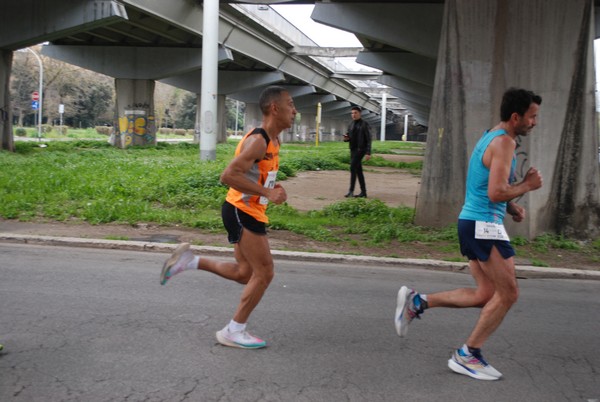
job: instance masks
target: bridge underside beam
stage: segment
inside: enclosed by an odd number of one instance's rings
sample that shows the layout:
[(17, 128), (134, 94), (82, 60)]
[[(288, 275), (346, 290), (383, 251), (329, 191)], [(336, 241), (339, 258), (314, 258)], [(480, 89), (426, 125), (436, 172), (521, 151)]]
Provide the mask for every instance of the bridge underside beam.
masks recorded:
[[(397, 77), (425, 86), (433, 87), (440, 36), (443, 13), (443, 4), (403, 3), (393, 3), (377, 4), (377, 8), (367, 3), (324, 3), (318, 2), (310, 18), (317, 22), (354, 33), (366, 49), (359, 54), (356, 61), (361, 64), (382, 70)], [(428, 91), (421, 91), (420, 96), (424, 96)]]
[(366, 41), (371, 40), (433, 59), (437, 58), (440, 36), (440, 30), (443, 13), (443, 4), (405, 3), (380, 3), (375, 7), (368, 2), (360, 3), (333, 3), (317, 2), (311, 16), (314, 21), (353, 33), (358, 37), (363, 37)]
[[(223, 95), (228, 95), (237, 92), (279, 83), (285, 80), (284, 74), (280, 72), (235, 71), (219, 71), (218, 76), (218, 94)], [(200, 93), (201, 89), (201, 71), (198, 70), (160, 80), (163, 83), (167, 84), (196, 93)]]
[[(379, 110), (379, 105), (363, 94), (355, 93), (350, 85), (330, 79), (330, 72), (325, 69), (315, 69), (315, 66), (300, 59), (289, 55), (287, 49), (273, 45), (270, 38), (257, 36), (257, 32), (250, 32), (234, 19), (233, 15), (222, 16), (219, 20), (219, 43), (233, 51), (254, 60), (259, 60), (274, 70), (278, 70), (303, 82), (310, 83), (315, 86), (358, 105), (377, 111)], [(174, 24), (190, 32), (202, 35), (203, 10), (189, 2), (166, 2), (162, 0), (120, 0), (125, 4), (137, 8)]]
[[(106, 75), (117, 78), (138, 79), (152, 79), (157, 80), (172, 76), (184, 74), (202, 68), (202, 54), (201, 49), (191, 48), (175, 48), (104, 46), (67, 46), (47, 45), (42, 48), (43, 55), (69, 63)], [(219, 51), (219, 63), (231, 61), (233, 57), (230, 51), (220, 46)]]
[(68, 1), (60, 0), (19, 0), (17, 1), (7, 1), (3, 8), (4, 12), (0, 13), (0, 48), (13, 50), (34, 45), (47, 41), (81, 32), (94, 27), (110, 25), (117, 21), (128, 18), (124, 7), (116, 1), (98, 0), (72, 0)]
[(321, 103), (323, 105), (330, 102), (334, 102), (337, 100), (335, 96), (330, 94), (326, 95), (321, 95), (312, 94), (308, 95), (300, 96), (293, 99), (297, 110), (313, 107), (316, 108), (317, 103)]

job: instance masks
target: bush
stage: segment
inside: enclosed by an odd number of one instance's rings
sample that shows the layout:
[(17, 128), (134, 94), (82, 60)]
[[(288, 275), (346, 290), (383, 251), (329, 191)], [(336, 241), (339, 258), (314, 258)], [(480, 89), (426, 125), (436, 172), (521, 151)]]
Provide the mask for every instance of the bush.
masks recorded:
[(15, 134), (20, 137), (24, 137), (28, 134), (27, 133), (26, 129), (22, 127), (19, 127), (15, 129)]
[(64, 126), (55, 126), (54, 129), (61, 135), (62, 135), (66, 136), (68, 132), (68, 126), (62, 125)]
[(184, 129), (175, 129), (174, 132), (175, 135), (184, 136), (186, 135), (186, 130)]
[(172, 134), (172, 129), (165, 127), (161, 127), (158, 132), (165, 135), (168, 134)]
[(52, 132), (53, 130), (53, 126), (47, 124), (43, 124), (41, 127), (41, 131), (43, 134), (47, 134)]
[(108, 136), (110, 135), (112, 131), (112, 127), (106, 126), (96, 126), (95, 129), (98, 134), (106, 135)]

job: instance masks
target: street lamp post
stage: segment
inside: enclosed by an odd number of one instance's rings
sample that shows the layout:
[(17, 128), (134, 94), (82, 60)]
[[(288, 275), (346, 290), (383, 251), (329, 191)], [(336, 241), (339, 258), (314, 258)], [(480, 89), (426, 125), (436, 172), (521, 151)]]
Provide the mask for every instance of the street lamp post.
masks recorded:
[[(38, 62), (39, 66), (39, 96), (38, 119), (38, 141), (41, 141), (42, 122), (43, 92), (43, 77), (44, 73), (43, 68), (43, 64), (41, 58), (35, 51), (30, 48), (25, 48), (24, 50), (27, 50), (35, 56)], [(23, 51), (22, 49), (19, 51)]]

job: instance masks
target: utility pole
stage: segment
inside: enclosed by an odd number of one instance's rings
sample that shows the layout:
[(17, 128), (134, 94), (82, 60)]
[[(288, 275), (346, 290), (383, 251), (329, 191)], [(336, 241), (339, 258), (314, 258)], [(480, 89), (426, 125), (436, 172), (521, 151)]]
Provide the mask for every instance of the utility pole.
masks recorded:
[(26, 48), (19, 50), (20, 52), (24, 51), (28, 51), (34, 55), (38, 62), (39, 66), (39, 88), (38, 92), (39, 96), (38, 119), (38, 141), (41, 141), (42, 122), (43, 110), (42, 111), (43, 105), (43, 78), (44, 74), (43, 65), (41, 58), (35, 51), (30, 48)]
[(387, 103), (387, 93), (383, 92), (382, 96), (381, 107), (381, 120), (380, 135), (380, 139), (383, 143), (385, 141), (386, 133), (386, 125)]
[(203, 5), (202, 59), (201, 106), (201, 114), (200, 121), (201, 125), (200, 146), (200, 160), (207, 160), (212, 161), (216, 160), (217, 122), (218, 54), (218, 33), (219, 11), (219, 0), (204, 0)]

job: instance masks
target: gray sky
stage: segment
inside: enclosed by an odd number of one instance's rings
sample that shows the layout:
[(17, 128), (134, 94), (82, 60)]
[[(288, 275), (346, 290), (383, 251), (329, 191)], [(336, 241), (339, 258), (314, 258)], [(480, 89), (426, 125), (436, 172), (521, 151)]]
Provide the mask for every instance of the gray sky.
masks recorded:
[(273, 5), (272, 8), (298, 28), (306, 35), (320, 46), (325, 47), (361, 47), (362, 45), (353, 34), (318, 23), (309, 18), (315, 5)]

